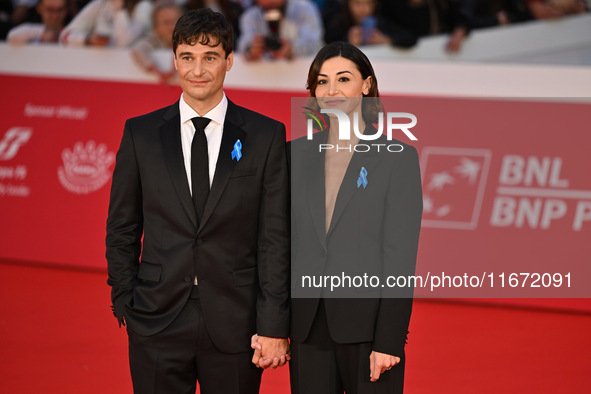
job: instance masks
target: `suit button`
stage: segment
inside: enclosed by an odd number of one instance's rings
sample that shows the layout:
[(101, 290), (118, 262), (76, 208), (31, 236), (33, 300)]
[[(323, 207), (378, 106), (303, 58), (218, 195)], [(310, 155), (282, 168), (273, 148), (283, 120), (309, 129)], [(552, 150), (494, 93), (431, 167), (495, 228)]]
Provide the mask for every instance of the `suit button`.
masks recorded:
[(192, 279), (191, 276), (188, 275), (184, 277), (184, 281), (187, 282), (191, 282)]
[(201, 245), (203, 243), (203, 239), (199, 238), (200, 239), (197, 239), (196, 243), (198, 244), (196, 245)]

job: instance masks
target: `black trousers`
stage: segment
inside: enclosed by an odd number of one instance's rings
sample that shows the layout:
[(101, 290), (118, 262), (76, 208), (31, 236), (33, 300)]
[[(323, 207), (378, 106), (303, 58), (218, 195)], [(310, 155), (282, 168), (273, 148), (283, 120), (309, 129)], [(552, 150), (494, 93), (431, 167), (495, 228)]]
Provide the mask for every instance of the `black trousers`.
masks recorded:
[(290, 363), (291, 394), (353, 394), (399, 394), (403, 393), (405, 359), (404, 354), (401, 358), (401, 362), (382, 374), (377, 382), (370, 382), (370, 362), (369, 357), (372, 350), (372, 343), (368, 342), (364, 343), (340, 344), (333, 341), (330, 335), (325, 312), (324, 303), (321, 301), (312, 327), (307, 339), (303, 343), (291, 342), (292, 359)]
[(203, 320), (197, 286), (196, 286), (183, 310), (171, 325), (156, 335), (147, 337), (138, 335), (128, 328), (130, 369), (135, 394), (194, 394), (196, 390), (196, 383), (198, 380), (201, 394), (255, 394), (259, 393), (262, 370), (251, 364), (252, 352), (229, 354), (220, 352), (211, 341)]

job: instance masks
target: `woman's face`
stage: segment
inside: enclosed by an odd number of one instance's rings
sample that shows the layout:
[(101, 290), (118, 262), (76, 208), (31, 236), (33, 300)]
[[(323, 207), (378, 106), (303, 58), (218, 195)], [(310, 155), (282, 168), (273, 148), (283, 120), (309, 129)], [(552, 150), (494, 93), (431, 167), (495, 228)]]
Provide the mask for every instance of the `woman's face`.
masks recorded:
[(364, 94), (368, 94), (371, 84), (371, 76), (364, 79), (354, 63), (350, 60), (342, 57), (334, 57), (325, 61), (322, 65), (319, 73), (315, 92), (320, 108), (330, 108), (339, 109), (348, 114), (360, 108), (361, 98)]

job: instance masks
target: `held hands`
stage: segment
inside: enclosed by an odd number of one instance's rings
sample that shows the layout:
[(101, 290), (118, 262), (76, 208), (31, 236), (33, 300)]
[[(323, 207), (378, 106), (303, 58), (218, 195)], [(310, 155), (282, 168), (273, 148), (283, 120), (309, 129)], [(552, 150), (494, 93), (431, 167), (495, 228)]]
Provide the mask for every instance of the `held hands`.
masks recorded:
[[(251, 346), (254, 350), (252, 361), (256, 366), (264, 369), (268, 368), (273, 369), (283, 366), (291, 359), (288, 340), (284, 338), (272, 338), (259, 336), (256, 334), (251, 337)], [(375, 382), (379, 379), (381, 374), (389, 370), (400, 362), (400, 358), (398, 357), (374, 351), (370, 353), (370, 381)]]
[(286, 362), (290, 360), (290, 352), (288, 340), (285, 338), (275, 338), (260, 336), (256, 334), (251, 337), (251, 346), (254, 350), (252, 361), (256, 366), (264, 369), (268, 368), (273, 369), (280, 367), (286, 364)]
[(394, 366), (400, 362), (400, 358), (383, 353), (372, 351), (370, 355), (370, 381), (375, 382), (379, 379), (381, 374), (389, 370)]

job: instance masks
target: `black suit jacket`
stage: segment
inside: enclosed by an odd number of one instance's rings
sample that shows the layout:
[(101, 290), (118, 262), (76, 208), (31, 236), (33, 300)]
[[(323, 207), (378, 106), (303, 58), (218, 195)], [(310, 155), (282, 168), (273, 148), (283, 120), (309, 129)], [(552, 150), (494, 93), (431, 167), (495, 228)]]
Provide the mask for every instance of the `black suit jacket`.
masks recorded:
[[(329, 329), (332, 339), (338, 343), (373, 342), (373, 350), (403, 358), (412, 306), (412, 288), (375, 288), (370, 285), (333, 289), (303, 286), (303, 276), (323, 277), (327, 275), (361, 277), (365, 274), (379, 277), (383, 285), (388, 276), (414, 275), (422, 210), (422, 194), (418, 156), (415, 148), (396, 140), (389, 141), (383, 136), (366, 144), (382, 144), (380, 151), (375, 147), (368, 152), (353, 154), (338, 193), (329, 230), (325, 231), (325, 179), (324, 154), (319, 152), (319, 144), (326, 140), (326, 131), (314, 135), (314, 140), (300, 139), (292, 142), (289, 151), (292, 181), (292, 300), (291, 339), (302, 343), (308, 335), (316, 314), (319, 298), (324, 298)], [(357, 184), (362, 166), (367, 169), (367, 188)], [(400, 144), (403, 148), (401, 153), (388, 152), (385, 145)], [(368, 133), (375, 134), (375, 128)]]
[[(287, 338), (289, 321), (289, 267), (288, 180), (285, 150), (285, 128), (283, 124), (236, 105), (229, 100), (218, 161), (203, 219), (198, 227), (183, 160), (180, 135), (180, 115), (177, 103), (140, 117), (129, 119), (126, 123), (114, 170), (107, 224), (106, 253), (114, 314), (120, 321), (124, 315), (129, 329), (143, 336), (153, 335), (168, 326), (181, 311), (192, 289), (194, 275), (198, 278), (203, 317), (212, 341), (222, 351), (231, 353), (250, 350), (250, 336), (256, 332), (260, 335)], [(232, 160), (231, 153), (238, 138), (242, 144), (242, 159)]]

